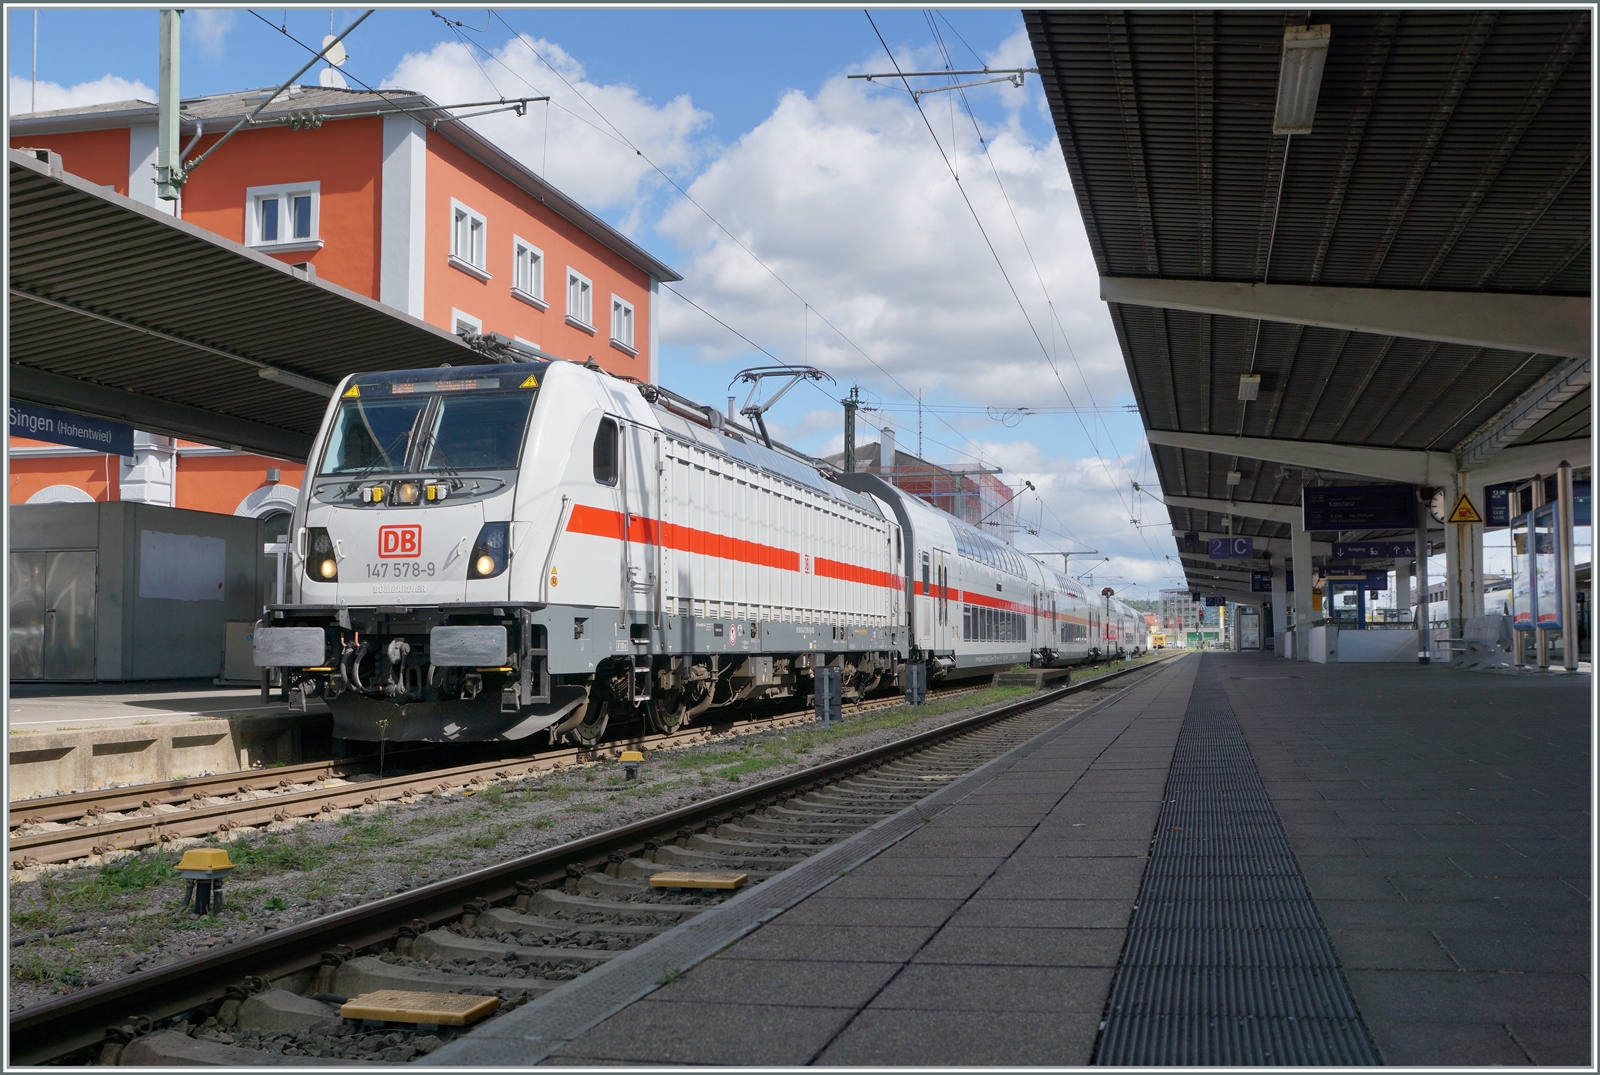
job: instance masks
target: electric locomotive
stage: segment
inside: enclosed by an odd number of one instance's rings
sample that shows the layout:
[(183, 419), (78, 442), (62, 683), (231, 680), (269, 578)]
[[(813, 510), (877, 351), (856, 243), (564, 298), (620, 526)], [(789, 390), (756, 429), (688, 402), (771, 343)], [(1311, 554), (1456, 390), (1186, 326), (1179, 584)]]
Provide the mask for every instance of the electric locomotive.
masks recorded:
[(924, 664), (930, 681), (985, 675), (1013, 664), (1078, 662), (1133, 649), (1116, 612), (1067, 577), (870, 474), (829, 474), (817, 463), (666, 389), (624, 381), (590, 364), (535, 361), (351, 375), (336, 389), (313, 447), (294, 517), (287, 600), (269, 607), (254, 634), (256, 664), (279, 670), (293, 705), (324, 699), (341, 739), (452, 742), (523, 739), (537, 734), (590, 746), (603, 736), (613, 711), (639, 713), (652, 730), (671, 731), (715, 708), (811, 695), (817, 668), (837, 667), (846, 698), (904, 684), (907, 664)]

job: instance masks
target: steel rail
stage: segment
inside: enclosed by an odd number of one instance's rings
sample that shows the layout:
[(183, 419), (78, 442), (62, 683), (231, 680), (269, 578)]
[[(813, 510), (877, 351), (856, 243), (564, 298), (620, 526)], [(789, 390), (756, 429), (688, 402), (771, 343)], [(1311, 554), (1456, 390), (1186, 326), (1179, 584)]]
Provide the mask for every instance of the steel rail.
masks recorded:
[[(29, 835), (11, 834), (8, 841), (12, 869), (60, 863), (110, 851), (135, 850), (177, 840), (408, 798), (419, 794), (473, 785), (492, 779), (510, 779), (601, 759), (622, 749), (656, 750), (689, 744), (723, 734), (741, 735), (794, 726), (812, 719), (804, 710), (688, 728), (674, 733), (656, 733), (609, 741), (593, 748), (567, 748), (511, 758), (484, 761), (334, 787), (313, 788), (160, 813), (121, 818)], [(71, 805), (43, 799), (10, 804), (12, 811), (26, 806), (22, 822), (8, 817), (13, 830), (25, 822), (75, 820), (128, 809), (148, 808), (153, 801), (175, 806), (209, 797), (198, 789), (210, 786), (213, 795), (255, 792), (250, 780), (264, 771), (255, 770), (194, 780), (71, 795)], [(902, 704), (897, 698), (852, 703), (844, 712), (857, 714)], [(370, 758), (337, 763), (311, 763), (294, 768), (303, 773), (319, 771), (331, 777), (330, 767), (352, 766)], [(34, 808), (32, 803), (47, 803), (56, 810)], [(962, 693), (957, 687), (943, 693), (943, 697)]]
[(155, 1022), (201, 1006), (250, 974), (272, 981), (316, 966), (340, 945), (356, 952), (393, 939), (400, 927), (420, 919), (432, 926), (460, 916), (468, 899), (484, 899), (492, 904), (513, 896), (518, 882), (556, 883), (565, 879), (568, 865), (602, 866), (612, 853), (641, 850), (649, 837), (706, 822), (723, 812), (790, 795), (836, 780), (841, 774), (875, 765), (1032, 710), (1133, 673), (1158, 667), (1172, 658), (1160, 657), (1025, 699), (927, 731), (593, 835), (294, 926), (20, 1010), (9, 1017), (10, 1065), (38, 1065), (101, 1043), (109, 1031), (138, 1016)]

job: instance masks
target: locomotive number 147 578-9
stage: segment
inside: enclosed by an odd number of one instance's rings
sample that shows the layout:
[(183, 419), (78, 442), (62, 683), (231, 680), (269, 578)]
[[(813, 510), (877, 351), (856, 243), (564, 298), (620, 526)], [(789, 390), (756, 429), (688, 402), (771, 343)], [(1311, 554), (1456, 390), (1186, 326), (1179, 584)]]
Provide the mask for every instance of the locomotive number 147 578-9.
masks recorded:
[(374, 579), (430, 578), (435, 576), (436, 571), (434, 562), (402, 561), (367, 563), (367, 578)]

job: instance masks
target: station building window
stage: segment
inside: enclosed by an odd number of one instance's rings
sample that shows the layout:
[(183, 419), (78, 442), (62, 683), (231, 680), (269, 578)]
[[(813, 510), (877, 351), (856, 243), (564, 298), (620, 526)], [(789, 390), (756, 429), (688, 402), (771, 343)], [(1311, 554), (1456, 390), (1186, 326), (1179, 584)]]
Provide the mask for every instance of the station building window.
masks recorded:
[(453, 308), (451, 314), (451, 331), (458, 335), (466, 333), (479, 334), (483, 333), (483, 324), (482, 320), (464, 311)]
[(589, 279), (569, 267), (567, 271), (567, 298), (566, 321), (593, 334), (593, 286)]
[(518, 236), (513, 236), (513, 275), (512, 292), (513, 296), (542, 310), (546, 308), (544, 281), (544, 254), (540, 249)]
[(634, 343), (634, 306), (614, 295), (611, 298), (611, 329), (610, 344), (632, 355), (638, 355)]
[(320, 182), (309, 182), (296, 184), (246, 188), (246, 245), (289, 252), (320, 249), (323, 244), (319, 237), (320, 213)]
[(451, 265), (482, 280), (489, 280), (491, 275), (486, 269), (486, 220), (483, 216), (457, 200), (451, 199), (452, 218), (450, 255), (449, 260)]

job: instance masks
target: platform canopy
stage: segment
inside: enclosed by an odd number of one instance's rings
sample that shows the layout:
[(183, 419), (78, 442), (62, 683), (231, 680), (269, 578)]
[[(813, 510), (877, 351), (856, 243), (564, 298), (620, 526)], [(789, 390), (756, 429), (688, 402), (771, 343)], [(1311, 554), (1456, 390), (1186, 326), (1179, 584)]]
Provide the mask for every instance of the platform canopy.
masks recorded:
[(347, 373), (469, 363), (475, 354), (452, 334), (328, 281), (64, 172), (55, 156), (11, 150), (9, 156), (10, 253), (8, 347), (11, 398), (125, 422), (144, 430), (296, 461), (305, 461), (335, 384)]
[(1441, 486), (1467, 471), (1473, 486), (1549, 473), (1562, 458), (1587, 465), (1590, 433), (1591, 91), (1589, 10), (1055, 10), (1024, 13), (1098, 272), (1176, 531), (1287, 538), (1303, 484), (1382, 480)]

